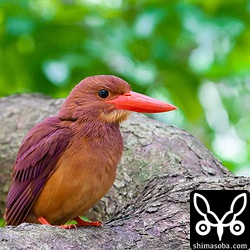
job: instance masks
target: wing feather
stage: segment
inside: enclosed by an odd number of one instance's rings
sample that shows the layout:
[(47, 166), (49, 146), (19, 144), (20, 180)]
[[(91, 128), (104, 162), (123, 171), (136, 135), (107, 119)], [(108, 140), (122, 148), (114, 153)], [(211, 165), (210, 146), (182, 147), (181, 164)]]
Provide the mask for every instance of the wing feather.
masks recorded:
[(32, 129), (24, 139), (17, 155), (13, 168), (12, 183), (7, 197), (6, 208), (4, 218), (7, 224), (12, 225), (17, 225), (23, 222), (27, 216), (35, 200), (41, 191), (50, 175), (55, 171), (55, 166), (64, 150), (68, 147), (72, 136), (72, 133), (69, 127), (61, 125), (61, 120), (56, 117), (50, 117), (37, 125)]

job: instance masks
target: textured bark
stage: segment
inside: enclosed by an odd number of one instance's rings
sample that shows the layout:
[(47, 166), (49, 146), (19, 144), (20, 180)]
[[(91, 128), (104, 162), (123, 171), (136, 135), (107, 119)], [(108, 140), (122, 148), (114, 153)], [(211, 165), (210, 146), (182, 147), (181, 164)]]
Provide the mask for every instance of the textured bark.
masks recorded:
[[(189, 249), (189, 196), (191, 191), (195, 189), (239, 189), (250, 190), (249, 178), (235, 177), (195, 138), (186, 132), (177, 128), (163, 124), (141, 115), (133, 114), (122, 126), (125, 149), (122, 161), (118, 168), (115, 184), (106, 196), (93, 208), (88, 212), (87, 217), (105, 221), (104, 228), (85, 228), (74, 230), (65, 230), (54, 227), (28, 224), (24, 223), (17, 227), (0, 228), (0, 249), (24, 249), (28, 248), (37, 249), (77, 248), (92, 249), (125, 249), (129, 248), (160, 249)], [(62, 99), (56, 100), (33, 94), (34, 95), (18, 95), (0, 99), (0, 211), (2, 215), (6, 196), (10, 182), (11, 168), (17, 151), (23, 137), (32, 126), (46, 117), (56, 114), (62, 103)]]

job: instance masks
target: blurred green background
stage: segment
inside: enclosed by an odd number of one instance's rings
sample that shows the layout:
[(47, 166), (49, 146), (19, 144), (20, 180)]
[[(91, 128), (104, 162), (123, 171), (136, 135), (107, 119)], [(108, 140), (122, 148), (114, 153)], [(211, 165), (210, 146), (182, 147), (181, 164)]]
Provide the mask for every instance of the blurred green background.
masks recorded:
[(18, 0), (0, 0), (0, 97), (16, 93), (39, 92), (55, 97), (66, 97), (70, 90), (83, 78), (90, 75), (105, 74), (114, 74), (128, 81), (136, 91), (170, 102), (179, 107), (178, 111), (154, 116), (158, 119), (186, 130), (198, 137), (229, 169), (238, 175), (250, 176), (250, 33), (250, 0), (172, 0)]

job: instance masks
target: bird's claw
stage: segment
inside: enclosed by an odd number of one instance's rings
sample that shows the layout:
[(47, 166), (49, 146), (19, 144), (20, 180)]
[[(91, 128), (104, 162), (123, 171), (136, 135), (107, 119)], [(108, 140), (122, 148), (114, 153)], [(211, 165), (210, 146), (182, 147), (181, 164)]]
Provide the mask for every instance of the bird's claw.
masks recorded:
[(86, 227), (91, 226), (99, 227), (103, 226), (103, 223), (100, 221), (85, 221), (80, 218), (81, 217), (77, 217), (73, 219), (77, 222), (76, 227), (82, 227), (86, 226), (84, 227), (88, 226)]
[(75, 224), (71, 224), (69, 225), (61, 225), (57, 227), (65, 229), (70, 229), (77, 228), (77, 225)]
[(77, 224), (63, 225), (57, 226), (64, 229), (72, 229), (80, 227), (88, 227), (90, 226), (99, 227), (103, 226), (103, 223), (99, 221), (87, 222), (88, 221), (83, 221), (79, 223), (79, 221)]
[[(77, 224), (61, 225), (57, 226), (57, 227), (65, 229), (72, 229), (80, 227), (87, 227), (92, 226), (99, 227), (103, 226), (103, 223), (100, 221), (85, 221), (80, 218), (81, 217), (77, 217), (73, 219), (77, 222)], [(38, 219), (41, 224), (46, 225), (50, 225), (51, 227), (51, 224), (43, 217), (39, 217)]]

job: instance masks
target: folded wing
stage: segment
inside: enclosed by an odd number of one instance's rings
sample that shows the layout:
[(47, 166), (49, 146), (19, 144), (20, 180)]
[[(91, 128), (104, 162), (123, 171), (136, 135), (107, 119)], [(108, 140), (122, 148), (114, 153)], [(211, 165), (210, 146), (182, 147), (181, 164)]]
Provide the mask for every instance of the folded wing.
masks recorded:
[(8, 225), (17, 225), (24, 222), (34, 202), (44, 186), (47, 180), (56, 169), (56, 164), (64, 151), (69, 145), (72, 135), (72, 133), (69, 127), (61, 125), (61, 120), (56, 117), (50, 117), (37, 125), (30, 131), (23, 141), (16, 158), (13, 168), (12, 183), (7, 197), (6, 208), (4, 218)]

